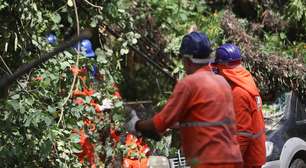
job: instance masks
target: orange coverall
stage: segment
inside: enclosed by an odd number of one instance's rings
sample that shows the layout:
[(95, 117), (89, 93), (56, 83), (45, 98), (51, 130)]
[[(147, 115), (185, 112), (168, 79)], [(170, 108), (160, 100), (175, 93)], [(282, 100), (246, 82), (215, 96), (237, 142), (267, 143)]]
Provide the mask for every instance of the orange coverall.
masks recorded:
[(264, 164), (266, 160), (265, 139), (265, 130), (264, 120), (262, 112), (262, 104), (260, 96), (259, 91), (250, 73), (245, 68), (240, 65), (240, 62), (228, 65), (223, 65), (219, 66), (220, 73), (229, 81), (232, 88), (234, 106), (236, 117), (238, 136), (237, 138), (240, 145), (240, 149), (243, 157), (244, 163), (244, 168), (260, 168)]
[(203, 168), (236, 168), (240, 167), (242, 160), (238, 144), (235, 137), (236, 128), (235, 125), (235, 114), (233, 108), (231, 89), (225, 79), (221, 76), (213, 73), (208, 66), (206, 66), (187, 76), (182, 80), (178, 82), (171, 96), (162, 111), (157, 114), (153, 117), (153, 122), (156, 129), (160, 134), (169, 128), (179, 121), (180, 127), (179, 126), (182, 143), (183, 151), (189, 163), (192, 167)]

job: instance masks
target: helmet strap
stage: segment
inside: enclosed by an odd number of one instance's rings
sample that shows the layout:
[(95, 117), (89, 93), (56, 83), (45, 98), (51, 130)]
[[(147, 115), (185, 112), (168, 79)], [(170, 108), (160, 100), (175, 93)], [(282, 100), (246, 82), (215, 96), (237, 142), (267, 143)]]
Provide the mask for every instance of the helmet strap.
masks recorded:
[(192, 63), (197, 64), (210, 64), (212, 60), (211, 58), (202, 59), (196, 58), (188, 58), (190, 59)]
[(202, 58), (193, 58), (193, 56), (191, 55), (184, 54), (183, 57), (188, 58), (189, 58), (192, 63), (195, 64), (210, 64), (212, 62), (212, 58), (208, 57), (209, 58), (200, 59)]

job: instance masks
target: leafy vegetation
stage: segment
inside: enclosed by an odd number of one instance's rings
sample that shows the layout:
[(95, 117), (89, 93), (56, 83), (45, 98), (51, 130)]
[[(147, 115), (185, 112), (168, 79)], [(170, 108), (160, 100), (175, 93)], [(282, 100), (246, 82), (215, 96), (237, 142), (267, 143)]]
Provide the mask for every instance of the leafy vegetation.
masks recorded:
[[(1, 59), (0, 73), (1, 77), (14, 71), (23, 64), (27, 63), (31, 60), (39, 58), (42, 53), (49, 52), (64, 41), (68, 39), (80, 29), (89, 28), (94, 32), (94, 36), (91, 40), (97, 58), (88, 58), (76, 49), (71, 48), (51, 59), (43, 65), (22, 77), (9, 88), (9, 96), (0, 102), (0, 151), (1, 167), (59, 167), (114, 166), (117, 161), (127, 157), (130, 148), (136, 149), (135, 145), (126, 145), (126, 142), (119, 140), (126, 135), (123, 125), (128, 114), (124, 109), (124, 102), (143, 100), (151, 100), (156, 107), (151, 107), (143, 110), (146, 116), (151, 116), (162, 107), (171, 92), (173, 84), (169, 78), (151, 66), (129, 46), (133, 46), (145, 54), (165, 70), (177, 78), (184, 77), (183, 67), (177, 56), (181, 38), (187, 32), (191, 25), (196, 25), (198, 30), (207, 33), (213, 44), (213, 49), (225, 42), (231, 41), (238, 42), (231, 38), (221, 24), (226, 5), (232, 5), (223, 1), (217, 2), (193, 0), (169, 0), (165, 1), (153, 0), (144, 1), (112, 0), (107, 1), (103, 0), (89, 1), (85, 0), (35, 1), (28, 0), (18, 1), (0, 0), (0, 35), (1, 39), (0, 46)], [(306, 4), (301, 0), (290, 0), (287, 5), (282, 5), (279, 16), (288, 20), (290, 24), (298, 26), (275, 31), (261, 28), (257, 33), (249, 28), (252, 23), (259, 20), (264, 7), (259, 8), (257, 16), (254, 20), (242, 18), (239, 22), (244, 24), (243, 30), (252, 33), (255, 39), (262, 42), (259, 48), (261, 52), (267, 55), (275, 53), (289, 59), (298, 59), (305, 66), (306, 59), (305, 42), (305, 34)], [(169, 134), (159, 143), (145, 140), (138, 143), (139, 149), (145, 142), (158, 148), (152, 154), (172, 155), (177, 148), (177, 144), (171, 144), (175, 147), (169, 150), (170, 142), (175, 136)], [(106, 100), (110, 100), (115, 107), (111, 110), (96, 110)], [(49, 33), (54, 33), (58, 39), (56, 44), (52, 45), (47, 42), (46, 38)], [(89, 150), (93, 149), (93, 157), (84, 154), (84, 145)], [(143, 153), (135, 152), (128, 157), (144, 158)], [(252, 72), (261, 74), (263, 70), (258, 68)], [(298, 37), (291, 37), (292, 28)], [(275, 7), (270, 5), (275, 12), (279, 6)], [(271, 82), (272, 93), (275, 84)], [(122, 99), (119, 95), (117, 85), (120, 91)], [(99, 68), (96, 73), (94, 67)]]

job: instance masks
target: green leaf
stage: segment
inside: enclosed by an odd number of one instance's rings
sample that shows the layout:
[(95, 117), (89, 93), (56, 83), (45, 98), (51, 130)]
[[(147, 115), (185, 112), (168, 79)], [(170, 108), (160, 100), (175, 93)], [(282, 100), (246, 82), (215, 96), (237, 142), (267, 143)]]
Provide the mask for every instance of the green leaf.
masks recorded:
[(47, 61), (53, 64), (57, 64), (57, 60), (55, 59), (49, 59), (49, 61)]
[(81, 129), (84, 125), (83, 120), (81, 120), (77, 122), (77, 124)]
[(58, 24), (58, 22), (59, 24), (61, 20), (61, 16), (57, 13), (53, 13), (53, 16), (52, 14), (51, 18), (54, 22)]
[(51, 73), (52, 74), (49, 74), (50, 79), (53, 81), (53, 80), (57, 80), (58, 78), (58, 77)]
[(112, 156), (113, 150), (111, 147), (107, 147), (106, 150), (106, 156), (108, 157)]
[(126, 48), (122, 48), (120, 51), (120, 55), (125, 55), (129, 53), (129, 49)]
[(71, 64), (75, 64), (75, 61), (73, 60), (69, 60), (67, 61)]
[(69, 7), (73, 7), (73, 3), (72, 0), (68, 0), (67, 3), (67, 4)]
[(97, 62), (104, 64), (106, 64), (108, 62), (106, 56), (107, 53), (106, 53), (102, 50), (99, 48), (98, 49), (97, 48), (95, 52), (97, 56)]
[(44, 141), (41, 147), (40, 152), (44, 158), (48, 156), (49, 156), (50, 152), (51, 154), (52, 148), (52, 142), (49, 140), (45, 141)]
[(45, 88), (49, 88), (50, 86), (51, 81), (50, 78), (46, 78), (45, 80), (41, 81), (40, 85), (41, 83), (41, 87)]
[(65, 68), (70, 67), (70, 63), (67, 61), (63, 62), (61, 62), (60, 65), (62, 70), (67, 69)]
[(138, 153), (134, 152), (132, 152), (130, 156), (132, 158), (138, 158), (139, 157)]
[(30, 126), (31, 122), (31, 118), (27, 117), (26, 116), (24, 126), (26, 127)]
[(56, 110), (54, 107), (48, 106), (48, 109), (47, 109), (49, 113), (54, 113)]
[(43, 120), (45, 122), (46, 126), (50, 126), (53, 122), (54, 120), (52, 119), (54, 118), (48, 115), (44, 115)]
[(282, 40), (286, 39), (286, 34), (284, 33), (280, 33), (280, 37)]
[(0, 6), (0, 10), (1, 10), (6, 7), (8, 6), (7, 2), (3, 1), (1, 1)]
[[(95, 112), (95, 111), (94, 107), (90, 106), (89, 106), (85, 108), (85, 111), (90, 113), (91, 112)], [(90, 118), (89, 116), (88, 118)]]
[(146, 158), (146, 155), (143, 153), (141, 153), (140, 156), (140, 158)]
[(72, 147), (71, 151), (74, 153), (81, 153), (83, 151), (77, 148), (73, 147)]
[(137, 39), (135, 38), (132, 39), (132, 44), (136, 44), (137, 43)]
[(15, 100), (9, 100), (8, 103), (11, 107), (14, 107), (12, 108), (16, 111), (18, 111), (20, 106), (19, 107), (19, 102)]
[(70, 139), (72, 143), (79, 143), (80, 141), (80, 136), (76, 134), (72, 134), (74, 135), (71, 135)]
[(58, 141), (57, 144), (59, 146), (64, 146), (64, 141)]
[(91, 103), (89, 102), (93, 99), (89, 96), (86, 96), (85, 99), (84, 103), (89, 104)]
[(68, 51), (64, 51), (64, 54), (66, 58), (73, 58), (73, 55), (69, 52)]
[(98, 22), (99, 21), (95, 18), (93, 18), (90, 24), (90, 26), (94, 28), (95, 27), (97, 26)]
[(115, 103), (115, 107), (118, 108), (123, 106), (123, 102), (121, 101), (119, 101)]
[(10, 98), (14, 100), (21, 98), (20, 97), (20, 95), (18, 94), (14, 95)]
[(118, 122), (119, 120), (119, 122), (124, 121), (124, 119), (123, 115), (115, 114), (113, 116), (113, 120)]
[(10, 116), (11, 113), (6, 111), (4, 112), (4, 116), (3, 120), (7, 120)]

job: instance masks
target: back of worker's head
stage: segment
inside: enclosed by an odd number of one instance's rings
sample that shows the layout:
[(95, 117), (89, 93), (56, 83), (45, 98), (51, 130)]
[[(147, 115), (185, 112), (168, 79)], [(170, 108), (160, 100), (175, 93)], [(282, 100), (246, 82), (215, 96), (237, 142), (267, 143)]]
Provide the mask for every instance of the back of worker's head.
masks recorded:
[(206, 34), (200, 32), (194, 31), (184, 36), (180, 47), (180, 53), (183, 58), (189, 58), (192, 63), (197, 64), (206, 64), (209, 62), (209, 58), (211, 51), (212, 53), (211, 44)]
[(241, 54), (240, 50), (237, 45), (232, 44), (228, 43), (220, 46), (216, 51), (216, 55), (215, 62), (221, 64), (226, 63), (240, 63), (241, 58)]
[(191, 74), (204, 65), (209, 64), (211, 60), (210, 56), (209, 58), (211, 51), (212, 53), (211, 44), (206, 34), (200, 32), (194, 31), (193, 31), (184, 36), (180, 47), (180, 54), (182, 57), (184, 67), (186, 74)]

